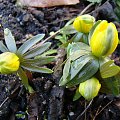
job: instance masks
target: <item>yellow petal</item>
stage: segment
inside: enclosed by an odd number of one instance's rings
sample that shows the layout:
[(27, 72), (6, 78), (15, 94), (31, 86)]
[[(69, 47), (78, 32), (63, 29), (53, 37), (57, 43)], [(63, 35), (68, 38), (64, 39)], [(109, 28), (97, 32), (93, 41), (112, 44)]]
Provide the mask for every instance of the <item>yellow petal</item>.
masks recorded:
[(16, 55), (16, 54), (10, 52), (6, 52), (1, 54), (0, 55), (0, 72), (4, 74), (8, 74), (16, 71), (19, 69), (19, 65), (20, 65), (19, 59)]
[(106, 54), (106, 56), (112, 54), (116, 48), (118, 44), (119, 41), (118, 36), (118, 32), (115, 25), (113, 23), (109, 23), (108, 27), (112, 29), (112, 39), (110, 45), (110, 49), (109, 50)]
[(100, 84), (98, 79), (94, 77), (90, 79), (89, 79), (82, 83), (80, 83), (79, 87), (79, 91), (82, 96), (87, 100), (90, 100), (97, 96), (98, 93), (101, 87), (101, 84)]
[(89, 15), (86, 14), (86, 15), (79, 16), (75, 19), (73, 23), (73, 27), (78, 31), (84, 33), (88, 33), (94, 24), (95, 20), (95, 18), (93, 16)]
[(107, 56), (113, 53), (117, 46), (118, 42), (118, 33), (116, 28), (114, 24), (112, 23), (108, 23), (107, 21), (103, 20), (95, 29), (92, 35), (90, 42), (90, 46), (93, 54), (98, 57)]
[(79, 17), (77, 17), (73, 23), (73, 27), (78, 31), (81, 31), (80, 21), (81, 17), (80, 15)]

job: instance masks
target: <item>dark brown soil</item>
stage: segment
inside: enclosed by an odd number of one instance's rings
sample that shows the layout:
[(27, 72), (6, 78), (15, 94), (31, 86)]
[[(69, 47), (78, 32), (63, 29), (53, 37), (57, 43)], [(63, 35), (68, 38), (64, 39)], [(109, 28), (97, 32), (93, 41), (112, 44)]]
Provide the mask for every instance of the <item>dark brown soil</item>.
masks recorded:
[[(46, 120), (44, 119), (51, 120), (83, 120), (86, 115), (86, 120), (90, 120), (94, 118), (95, 114), (96, 116), (95, 120), (119, 120), (120, 116), (120, 108), (115, 105), (115, 100), (119, 102), (120, 98), (110, 95), (100, 95), (94, 99), (94, 100), (87, 111), (86, 109), (86, 113), (82, 115), (82, 113), (85, 109), (85, 104), (88, 105), (88, 103), (82, 98), (74, 102), (72, 100), (75, 90), (76, 89), (68, 89), (61, 87), (60, 88), (58, 84), (62, 73), (62, 67), (52, 75), (33, 73), (33, 79), (30, 83), (36, 92), (32, 94), (27, 93), (23, 85), (21, 85), (19, 78), (14, 75), (10, 75), (8, 76), (4, 75), (0, 75), (0, 120)], [(22, 44), (29, 36), (38, 34), (39, 33), (45, 33), (47, 38), (49, 36), (49, 32), (58, 30), (64, 26), (66, 22), (72, 18), (80, 13), (85, 7), (89, 3), (80, 1), (82, 2), (80, 4), (71, 6), (64, 6), (48, 8), (21, 8), (16, 6), (16, 0), (0, 0), (0, 40), (4, 41), (3, 33), (3, 29), (7, 27), (10, 29), (15, 37), (18, 46)], [(90, 13), (98, 19), (106, 19), (115, 23), (116, 17), (112, 10), (114, 6), (112, 2), (110, 3), (105, 3), (101, 8), (94, 6), (93, 11)], [(117, 49), (111, 58), (116, 59), (116, 64), (120, 65), (120, 61), (117, 59), (120, 55), (120, 45)], [(61, 48), (58, 51), (59, 58), (58, 59), (58, 63), (61, 63), (63, 60), (64, 52)], [(51, 40), (53, 48), (57, 48), (57, 41)], [(18, 119), (16, 116), (19, 114), (20, 115), (22, 114), (25, 118)], [(96, 112), (100, 109), (102, 110), (97, 116)], [(54, 64), (49, 66), (56, 66), (56, 62)], [(104, 7), (107, 4), (108, 8)], [(120, 28), (118, 25), (118, 29)]]

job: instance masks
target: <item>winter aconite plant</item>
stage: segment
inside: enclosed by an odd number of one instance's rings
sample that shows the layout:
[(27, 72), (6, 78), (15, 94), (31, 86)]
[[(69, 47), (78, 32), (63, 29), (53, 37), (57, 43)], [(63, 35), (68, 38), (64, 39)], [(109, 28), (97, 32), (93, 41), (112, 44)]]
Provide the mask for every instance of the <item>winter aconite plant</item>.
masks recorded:
[(117, 95), (119, 94), (120, 74), (120, 67), (114, 64), (114, 61), (110, 59), (109, 55), (113, 53), (116, 48), (118, 44), (118, 34), (117, 30), (115, 26), (112, 22), (110, 23), (109, 23), (105, 20), (100, 20), (96, 22), (95, 23), (95, 18), (89, 15), (83, 15), (76, 18), (73, 23), (73, 26), (77, 32), (77, 34), (88, 34), (87, 37), (87, 42), (84, 43), (84, 39), (82, 42), (80, 37), (75, 37), (73, 38), (73, 42), (69, 43), (67, 47), (67, 58), (63, 71), (63, 75), (60, 81), (60, 86), (66, 86), (67, 88), (72, 87), (76, 85), (79, 85), (79, 87), (76, 91), (74, 98), (74, 100), (76, 100), (81, 96), (83, 96), (86, 100), (90, 100), (97, 96), (99, 91), (100, 92), (107, 93)]
[[(29, 92), (32, 92), (33, 90), (30, 86), (28, 82), (28, 78), (26, 72), (27, 71), (35, 72), (46, 73), (50, 73), (54, 72), (52, 70), (42, 66), (44, 65), (52, 61), (53, 61), (54, 57), (50, 56), (42, 56), (43, 53), (50, 47), (51, 43), (49, 42), (43, 43), (43, 44), (36, 47), (32, 47), (41, 40), (43, 39), (44, 35), (45, 34), (39, 34), (28, 40), (22, 45), (17, 49), (14, 37), (13, 36), (8, 28), (7, 27), (4, 31), (4, 34), (6, 46), (0, 41), (0, 51), (4, 52), (1, 54), (0, 55), (0, 73), (3, 74), (8, 74), (15, 73), (21, 78), (22, 82), (26, 88)], [(38, 55), (40, 56), (37, 58), (33, 58)]]

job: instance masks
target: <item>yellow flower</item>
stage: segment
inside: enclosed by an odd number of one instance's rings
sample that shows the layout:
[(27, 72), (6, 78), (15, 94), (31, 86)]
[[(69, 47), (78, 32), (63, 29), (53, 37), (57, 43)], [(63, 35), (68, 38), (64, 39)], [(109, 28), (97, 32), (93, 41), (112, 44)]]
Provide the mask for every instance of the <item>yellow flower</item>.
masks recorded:
[(19, 59), (16, 55), (16, 54), (10, 52), (7, 52), (0, 54), (0, 72), (3, 74), (9, 74), (14, 72), (18, 70), (19, 68), (19, 63), (20, 65)]
[(93, 77), (92, 78), (87, 80), (84, 82), (80, 83), (79, 87), (79, 91), (82, 96), (87, 100), (90, 100), (97, 96), (98, 93), (101, 87), (101, 83), (100, 85), (99, 80)]
[(95, 20), (96, 19), (92, 16), (87, 14), (79, 16), (74, 20), (73, 24), (74, 28), (78, 31), (84, 33), (89, 33), (89, 32), (94, 24)]
[(93, 33), (90, 39), (90, 46), (93, 54), (98, 57), (105, 56), (107, 56), (113, 53), (116, 48), (118, 44), (118, 33), (116, 28), (114, 24), (113, 23), (109, 23), (105, 20), (104, 20), (99, 23), (101, 24), (98, 24), (94, 31), (93, 32)]

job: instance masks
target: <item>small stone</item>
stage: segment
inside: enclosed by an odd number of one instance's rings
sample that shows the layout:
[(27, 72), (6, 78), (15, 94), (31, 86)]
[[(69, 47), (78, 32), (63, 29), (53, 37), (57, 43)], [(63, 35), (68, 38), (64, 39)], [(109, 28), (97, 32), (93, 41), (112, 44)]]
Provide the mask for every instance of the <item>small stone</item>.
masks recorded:
[(30, 16), (29, 14), (25, 14), (23, 17), (23, 21), (26, 22), (29, 20)]
[(74, 114), (74, 112), (70, 112), (69, 115), (69, 116), (73, 116)]
[(45, 99), (42, 103), (45, 105), (46, 104), (46, 100)]

